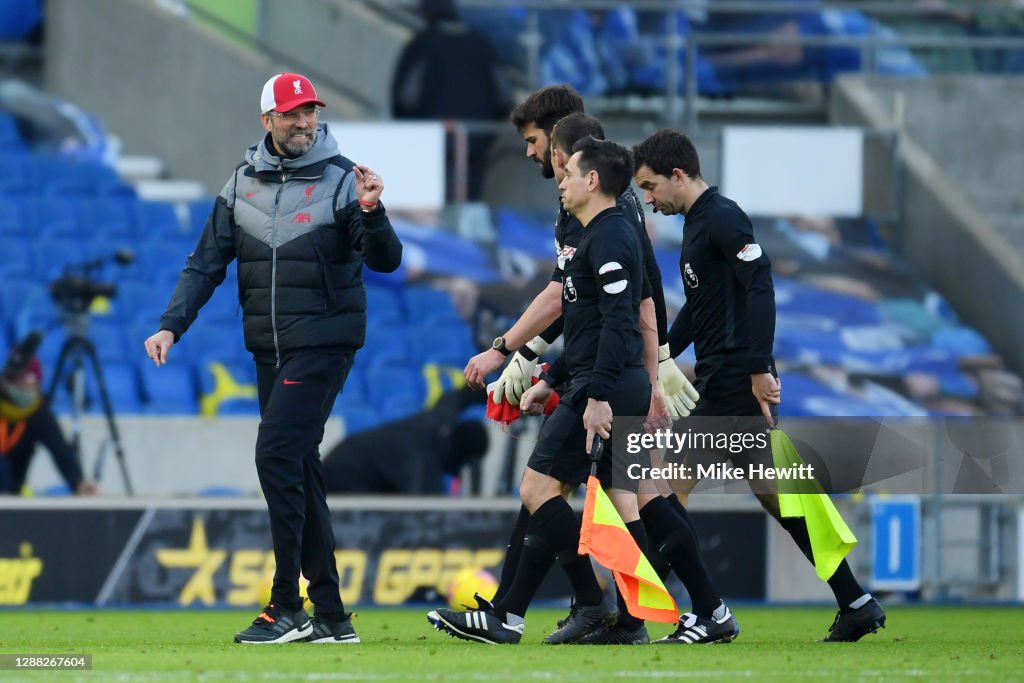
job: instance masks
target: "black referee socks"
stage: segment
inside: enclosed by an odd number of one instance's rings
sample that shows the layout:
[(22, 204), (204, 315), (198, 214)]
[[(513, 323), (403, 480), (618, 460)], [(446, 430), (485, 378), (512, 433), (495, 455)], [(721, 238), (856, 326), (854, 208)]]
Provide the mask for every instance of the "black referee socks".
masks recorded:
[[(867, 593), (856, 579), (849, 566), (848, 562), (844, 559), (827, 582), (834, 594), (836, 600), (841, 609), (845, 611), (853, 609), (849, 606)], [(790, 535), (808, 560), (814, 565), (813, 554), (806, 523), (803, 518), (794, 517), (792, 518), (782, 518), (779, 523)]]
[(652, 545), (662, 554), (684, 585), (692, 600), (694, 613), (701, 618), (709, 619), (721, 600), (700, 557), (698, 540), (687, 520), (689, 515), (682, 506), (683, 518), (664, 497), (658, 497), (646, 504), (640, 512)]
[(529, 519), (520, 558), (514, 577), (504, 596), (494, 603), (495, 611), (524, 616), (533, 597), (554, 561), (556, 554), (565, 559), (562, 565), (573, 586), (575, 597), (580, 604), (595, 605), (601, 601), (601, 593), (588, 558), (576, 554), (579, 541), (579, 522), (570, 505), (559, 495), (545, 502)]
[(519, 514), (511, 533), (506, 551), (506, 556), (502, 567), (499, 585), (492, 599), (492, 604), (500, 601), (507, 591), (512, 582), (521, 557), (523, 544), (530, 518), (530, 514), (526, 506), (521, 506)]
[(679, 499), (677, 495), (674, 494), (663, 498), (665, 499), (676, 513), (687, 525), (695, 537), (699, 539), (699, 535), (688, 512)]

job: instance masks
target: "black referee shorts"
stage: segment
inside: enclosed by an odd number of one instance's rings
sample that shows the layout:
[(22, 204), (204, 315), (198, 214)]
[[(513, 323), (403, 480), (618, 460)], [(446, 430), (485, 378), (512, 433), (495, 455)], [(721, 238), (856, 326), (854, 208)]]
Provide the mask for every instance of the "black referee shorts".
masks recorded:
[[(536, 445), (527, 465), (530, 469), (548, 475), (569, 486), (576, 487), (585, 482), (590, 472), (591, 463), (585, 447), (586, 431), (583, 425), (583, 415), (587, 406), (587, 388), (590, 378), (581, 378), (572, 381), (556, 409), (543, 425)], [(610, 404), (614, 416), (646, 416), (649, 410), (651, 395), (649, 376), (643, 367), (629, 367), (624, 369), (610, 395)], [(603, 486), (610, 486), (614, 480), (616, 487), (634, 491), (638, 490), (639, 482), (626, 475), (629, 463), (623, 454), (612, 454), (612, 439), (605, 440), (597, 474)]]
[[(752, 391), (749, 375), (718, 372), (702, 383), (701, 396), (689, 418), (699, 418), (690, 422), (701, 430), (719, 434), (755, 435), (764, 434), (769, 430), (769, 425)], [(754, 447), (740, 452), (692, 452), (688, 459), (690, 466), (703, 462), (729, 460), (735, 465), (743, 467), (753, 464), (772, 465), (771, 449)], [(774, 421), (778, 424), (777, 406), (771, 405), (771, 411)]]

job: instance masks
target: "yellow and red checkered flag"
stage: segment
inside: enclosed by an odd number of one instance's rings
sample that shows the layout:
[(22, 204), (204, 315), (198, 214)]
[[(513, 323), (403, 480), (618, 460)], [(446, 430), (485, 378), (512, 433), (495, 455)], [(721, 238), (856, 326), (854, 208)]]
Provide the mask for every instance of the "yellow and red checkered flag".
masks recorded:
[(612, 572), (630, 614), (637, 618), (666, 623), (676, 623), (679, 615), (676, 603), (631, 535), (594, 473), (587, 480), (587, 489), (578, 554), (588, 554)]

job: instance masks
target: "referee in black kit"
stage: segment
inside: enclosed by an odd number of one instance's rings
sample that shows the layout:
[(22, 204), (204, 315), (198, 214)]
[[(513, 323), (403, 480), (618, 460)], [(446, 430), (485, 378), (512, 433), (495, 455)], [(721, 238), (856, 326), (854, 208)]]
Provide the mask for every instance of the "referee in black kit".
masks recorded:
[[(723, 196), (701, 177), (698, 154), (691, 140), (680, 132), (661, 129), (633, 148), (636, 183), (655, 212), (686, 215), (680, 267), (687, 300), (669, 331), (670, 353), (675, 358), (693, 342), (697, 361), (697, 388), (701, 396), (691, 417), (761, 417), (774, 427), (776, 407), (781, 401), (781, 388), (772, 356), (775, 325), (775, 303), (770, 261), (756, 241), (749, 218), (735, 202)], [(885, 614), (880, 604), (860, 586), (845, 559), (828, 581), (840, 609), (825, 641), (855, 641), (885, 624)], [(754, 491), (763, 507), (784, 527), (808, 559), (814, 562), (807, 527), (803, 518), (781, 518), (777, 492)]]
[[(550, 644), (575, 642), (614, 618), (603, 603), (588, 557), (578, 555), (580, 525), (571, 507), (561, 495), (563, 485), (576, 487), (586, 480), (590, 469), (589, 454), (594, 436), (610, 439), (613, 415), (646, 417), (651, 399), (651, 378), (643, 363), (643, 339), (640, 329), (640, 299), (644, 274), (643, 254), (638, 233), (615, 203), (628, 186), (633, 168), (629, 150), (613, 142), (586, 137), (575, 144), (560, 189), (563, 207), (578, 218), (584, 230), (574, 257), (566, 263), (562, 294), (564, 352), (538, 382), (523, 394), (520, 406), (526, 414), (538, 414), (556, 385), (568, 383), (558, 407), (542, 428), (522, 481), (521, 496), (531, 514), (519, 562), (509, 590), (489, 608), (463, 612), (446, 609), (436, 610), (437, 627), (467, 641), (518, 644), (525, 629), (524, 615), (536, 591), (556, 558), (561, 560), (575, 590), (574, 608), (563, 626), (543, 641)], [(636, 481), (626, 476), (626, 467), (606, 451), (597, 469), (603, 486), (634, 486), (632, 490), (611, 487), (608, 492), (628, 527), (641, 526), (636, 499)]]

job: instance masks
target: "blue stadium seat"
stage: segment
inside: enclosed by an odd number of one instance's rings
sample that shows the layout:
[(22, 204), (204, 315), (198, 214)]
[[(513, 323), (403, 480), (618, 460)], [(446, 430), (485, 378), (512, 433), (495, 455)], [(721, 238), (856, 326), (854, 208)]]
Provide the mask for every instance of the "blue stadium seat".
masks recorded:
[[(126, 337), (128, 341), (129, 348), (143, 348), (144, 341), (159, 330), (159, 314), (149, 320), (137, 320), (126, 324)], [(187, 354), (183, 353), (176, 347), (171, 350), (169, 357), (171, 363), (192, 363), (191, 359)]]
[(400, 325), (405, 317), (400, 293), (391, 288), (372, 285), (366, 285), (368, 327)]
[(81, 202), (82, 225), (86, 235), (92, 238), (100, 238), (108, 242), (107, 249), (114, 250), (123, 246), (131, 246), (136, 239), (135, 197), (120, 195), (103, 195), (94, 197), (84, 197)]
[(0, 177), (0, 194), (5, 195), (0, 197), (0, 238), (6, 242), (9, 238), (30, 238), (36, 236), (36, 224), (31, 214), (29, 201), (18, 195), (7, 193)]
[(176, 280), (185, 266), (192, 245), (184, 249), (177, 243), (162, 241), (146, 241), (137, 243), (136, 258), (137, 265), (141, 271), (151, 277), (163, 278), (172, 277)]
[[(118, 414), (125, 413), (138, 413), (142, 411), (142, 403), (139, 385), (138, 367), (134, 362), (123, 360), (103, 360), (103, 371), (107, 390), (114, 412)], [(100, 411), (98, 390), (94, 397), (93, 405), (95, 410)], [(125, 357), (131, 358), (131, 354)]]
[(384, 417), (388, 421), (392, 421), (399, 420), (422, 411), (424, 408), (422, 399), (418, 399), (412, 396), (402, 395), (395, 395), (384, 399), (381, 406)]
[(197, 391), (193, 366), (177, 361), (158, 368), (148, 359), (139, 361), (143, 391), (147, 398), (142, 411), (149, 414), (194, 414), (198, 412)]
[(423, 325), (410, 329), (410, 338), (417, 339), (415, 348), (420, 363), (436, 363), (462, 368), (475, 353), (469, 328), (465, 323), (459, 321), (454, 323), (430, 325)]
[(238, 322), (227, 323), (205, 319), (202, 314), (183, 336), (174, 349), (182, 357), (196, 361), (206, 358), (229, 362), (248, 359), (250, 355), (245, 350), (241, 326)]
[(336, 411), (335, 415), (342, 419), (343, 424), (344, 434), (346, 437), (375, 427), (386, 420), (379, 411), (366, 407), (351, 407), (341, 411)]
[(34, 492), (36, 496), (56, 497), (73, 495), (73, 493), (66, 482), (60, 482), (62, 483), (55, 484)]
[(177, 237), (183, 230), (174, 204), (170, 202), (148, 201), (142, 200), (135, 205), (135, 221), (138, 229), (138, 233), (159, 238), (173, 235)]
[(125, 326), (119, 321), (93, 318), (90, 322), (87, 334), (94, 345), (98, 355), (103, 362), (118, 361), (143, 353), (143, 340), (135, 340), (130, 344)]
[(197, 199), (189, 203), (188, 209), (192, 233), (198, 237), (212, 211), (215, 199), (214, 197)]
[(8, 0), (0, 4), (0, 40), (9, 40), (16, 41), (26, 39), (42, 22), (44, 17), (43, 4), (42, 0)]
[(358, 378), (354, 382), (351, 374), (345, 384), (344, 389), (337, 397), (333, 408), (333, 412), (344, 412), (353, 408), (365, 408), (369, 405), (367, 396), (364, 393), (362, 385)]
[(421, 406), (426, 397), (426, 384), (421, 372), (407, 366), (399, 366), (389, 365), (371, 367), (368, 377), (369, 383), (369, 392), (373, 407), (383, 406), (387, 401), (394, 402), (401, 399)]
[[(519, 4), (508, 7), (475, 7), (465, 6), (460, 8), (460, 14), (467, 23), (483, 33), (494, 46), (502, 62), (514, 63), (524, 71), (527, 67), (521, 42), (521, 36), (525, 30), (528, 16), (527, 9)], [(549, 22), (541, 21), (542, 26)]]
[(48, 295), (42, 285), (34, 281), (26, 279), (13, 279), (5, 282), (3, 287), (0, 287), (0, 315), (8, 319), (17, 315), (25, 307), (48, 299)]
[(405, 325), (384, 327), (380, 326), (368, 326), (364, 347), (359, 352), (357, 356), (359, 362), (372, 364), (378, 358), (387, 358), (391, 362), (398, 360), (403, 363), (410, 361), (414, 355), (411, 347), (412, 341), (407, 338)]
[(0, 111), (0, 145), (9, 152), (26, 150), (27, 147), (16, 117), (5, 111)]
[(229, 269), (224, 282), (215, 290), (213, 295), (200, 312), (200, 319), (210, 322), (223, 323), (229, 323), (241, 326), (241, 313), (237, 290), (236, 278), (233, 273), (233, 269)]
[(3, 318), (10, 327), (10, 333), (19, 339), (33, 329), (49, 327), (57, 322), (57, 312), (47, 288), (35, 281), (18, 279), (6, 282), (0, 289), (0, 310), (3, 314)]
[(85, 229), (81, 208), (81, 203), (77, 197), (39, 195), (27, 201), (31, 213), (29, 219), (36, 225), (36, 234), (43, 238), (51, 238), (68, 236), (83, 239), (88, 238), (88, 233)]
[(115, 170), (102, 162), (57, 156), (33, 155), (32, 170), (34, 181), (44, 192), (55, 195), (87, 195), (121, 193), (132, 194), (132, 190), (121, 182)]
[(461, 320), (449, 294), (443, 291), (427, 286), (414, 286), (408, 288), (405, 293), (406, 308), (408, 312), (408, 320), (412, 323), (446, 323)]
[(34, 259), (37, 278), (44, 282), (50, 282), (64, 273), (66, 267), (76, 265), (91, 258), (91, 251), (86, 241), (71, 236), (59, 237), (48, 236), (37, 240), (33, 243)]
[(18, 162), (6, 164), (0, 171), (0, 194), (13, 198), (23, 198), (36, 190), (24, 168), (22, 160), (27, 159), (28, 155), (15, 152)]
[(25, 237), (8, 236), (2, 236), (3, 245), (0, 249), (0, 275), (6, 283), (13, 279), (33, 279), (35, 274), (34, 265), (34, 252), (30, 238)]
[(211, 485), (199, 490), (197, 494), (202, 497), (242, 497), (247, 495), (243, 490), (235, 486), (219, 485)]
[(158, 286), (151, 281), (146, 282), (132, 279), (118, 282), (118, 292), (114, 302), (115, 314), (123, 323), (144, 322), (154, 329), (161, 315), (165, 309), (172, 290), (162, 284)]
[(561, 28), (560, 34), (549, 43), (540, 61), (540, 80), (545, 84), (564, 82), (570, 84), (584, 96), (595, 96), (607, 94), (609, 87), (609, 83), (603, 72), (598, 51), (594, 43), (594, 37), (590, 14), (583, 9), (558, 11), (558, 20), (548, 19)]
[(538, 259), (553, 261), (555, 256), (551, 215), (518, 210), (510, 207), (501, 207), (494, 211), (499, 233), (499, 241), (502, 248), (513, 249), (523, 252)]

